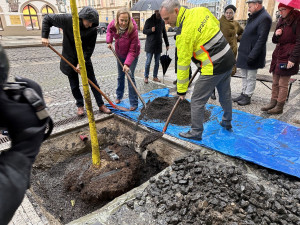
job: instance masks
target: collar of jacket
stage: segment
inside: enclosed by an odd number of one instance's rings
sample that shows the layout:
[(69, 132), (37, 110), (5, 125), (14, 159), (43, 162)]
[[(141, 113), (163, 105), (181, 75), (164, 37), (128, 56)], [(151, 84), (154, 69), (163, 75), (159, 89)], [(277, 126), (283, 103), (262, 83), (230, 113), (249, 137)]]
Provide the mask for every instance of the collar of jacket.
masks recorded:
[(178, 14), (176, 23), (176, 27), (179, 27), (183, 22), (185, 18), (185, 13), (186, 13), (188, 9), (184, 8), (185, 7), (180, 7), (179, 13)]
[(228, 23), (235, 21), (233, 19), (231, 20), (227, 20), (225, 16), (223, 14), (220, 19), (220, 21), (225, 22), (230, 22)]
[(251, 15), (252, 14), (248, 14), (249, 16), (248, 20), (251, 20), (257, 18), (261, 13), (265, 11), (265, 9), (263, 6), (261, 10), (260, 8), (260, 10), (256, 12)]

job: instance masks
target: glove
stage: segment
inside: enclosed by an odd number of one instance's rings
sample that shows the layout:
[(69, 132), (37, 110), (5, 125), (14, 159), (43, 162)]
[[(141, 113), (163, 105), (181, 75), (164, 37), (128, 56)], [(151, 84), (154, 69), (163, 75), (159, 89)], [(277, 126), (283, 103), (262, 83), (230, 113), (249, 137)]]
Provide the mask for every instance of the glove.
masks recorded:
[(248, 57), (247, 61), (247, 65), (250, 66), (255, 66), (256, 63), (255, 60), (249, 57)]

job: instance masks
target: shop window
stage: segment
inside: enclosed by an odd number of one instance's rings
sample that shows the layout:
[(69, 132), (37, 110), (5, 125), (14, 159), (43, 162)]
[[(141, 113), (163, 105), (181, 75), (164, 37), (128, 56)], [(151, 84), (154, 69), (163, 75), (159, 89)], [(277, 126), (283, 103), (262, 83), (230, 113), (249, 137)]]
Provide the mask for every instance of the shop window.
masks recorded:
[(36, 10), (30, 5), (26, 5), (23, 10), (23, 15), (25, 23), (25, 26), (27, 30), (33, 30), (40, 29), (39, 26), (37, 14)]

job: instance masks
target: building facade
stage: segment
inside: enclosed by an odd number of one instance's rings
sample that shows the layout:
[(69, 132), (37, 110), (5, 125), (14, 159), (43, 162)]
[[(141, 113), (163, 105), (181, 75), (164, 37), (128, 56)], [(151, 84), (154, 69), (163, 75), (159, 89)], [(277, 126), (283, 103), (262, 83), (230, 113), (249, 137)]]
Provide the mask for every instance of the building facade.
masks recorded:
[[(248, 17), (248, 5), (246, 2), (246, 0), (236, 0), (236, 5), (237, 11), (235, 15), (235, 19), (241, 21), (246, 21)], [(276, 16), (277, 8), (279, 3), (277, 1), (273, 0), (263, 0), (263, 6), (264, 6), (266, 10), (272, 18), (273, 21), (276, 21)]]
[(57, 13), (70, 13), (70, 5), (69, 1), (65, 0), (38, 0), (34, 1), (30, 0), (0, 0), (0, 35), (5, 36), (20, 36), (18, 35), (27, 36), (35, 36), (41, 34), (42, 22), (43, 18), (46, 14)]
[[(104, 22), (109, 23), (114, 19), (116, 18), (117, 11), (121, 8), (127, 7), (130, 11), (131, 8), (138, 0), (77, 0), (77, 6), (79, 10), (85, 6), (90, 6), (94, 8), (98, 11), (99, 15), (99, 18), (100, 22)], [(135, 20), (138, 26), (139, 30), (143, 30), (143, 29), (145, 22), (154, 12), (154, 11), (149, 10), (151, 11), (131, 11), (131, 15)], [(186, 5), (190, 8), (195, 7), (195, 5), (187, 3), (187, 0), (179, 0), (182, 5)]]

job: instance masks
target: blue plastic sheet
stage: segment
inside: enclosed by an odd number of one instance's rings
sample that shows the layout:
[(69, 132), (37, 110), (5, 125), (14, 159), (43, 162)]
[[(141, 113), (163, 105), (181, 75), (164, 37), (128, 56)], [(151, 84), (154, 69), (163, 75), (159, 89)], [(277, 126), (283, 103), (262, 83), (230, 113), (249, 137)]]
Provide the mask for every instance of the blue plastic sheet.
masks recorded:
[[(165, 133), (174, 137), (194, 143), (223, 153), (228, 155), (246, 160), (262, 166), (286, 173), (300, 178), (300, 128), (275, 119), (267, 119), (237, 110), (233, 110), (233, 118), (232, 122), (233, 132), (228, 131), (220, 126), (219, 123), (222, 119), (223, 112), (221, 107), (215, 105), (207, 104), (206, 107), (211, 113), (210, 120), (204, 124), (203, 140), (199, 141), (182, 138), (178, 134), (183, 131), (188, 131), (191, 126), (181, 126), (169, 124), (167, 131)], [(151, 101), (155, 98), (169, 96), (169, 89), (157, 89), (142, 95), (146, 102)], [(114, 113), (132, 120), (137, 121), (143, 106), (140, 102), (138, 110), (131, 112), (126, 112), (117, 110), (113, 110)], [(140, 123), (148, 127), (161, 132), (165, 124), (158, 121), (149, 121), (141, 120)], [(126, 99), (121, 102), (120, 106), (129, 108), (129, 101)]]

